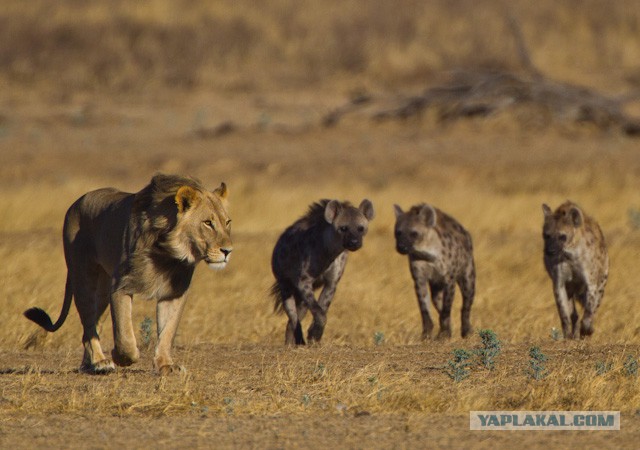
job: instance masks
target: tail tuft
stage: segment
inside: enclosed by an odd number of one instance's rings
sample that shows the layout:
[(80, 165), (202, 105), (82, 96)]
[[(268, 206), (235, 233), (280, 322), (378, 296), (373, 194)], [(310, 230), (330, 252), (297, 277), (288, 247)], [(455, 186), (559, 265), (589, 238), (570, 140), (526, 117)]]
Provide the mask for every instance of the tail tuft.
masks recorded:
[(40, 308), (35, 307), (31, 308), (24, 312), (25, 317), (39, 325), (47, 331), (54, 332), (60, 328), (68, 315), (72, 301), (73, 294), (72, 291), (72, 284), (70, 274), (68, 272), (66, 283), (64, 300), (60, 316), (55, 324), (53, 324), (48, 314)]
[(49, 316), (42, 308), (33, 307), (24, 312), (24, 316), (28, 319), (34, 322), (39, 325), (46, 330), (51, 332), (56, 330), (56, 329)]
[(270, 290), (270, 294), (273, 298), (274, 306), (274, 310), (273, 308), (274, 313), (281, 313), (284, 311), (283, 306), (283, 295), (281, 287), (279, 283), (275, 282), (272, 286)]

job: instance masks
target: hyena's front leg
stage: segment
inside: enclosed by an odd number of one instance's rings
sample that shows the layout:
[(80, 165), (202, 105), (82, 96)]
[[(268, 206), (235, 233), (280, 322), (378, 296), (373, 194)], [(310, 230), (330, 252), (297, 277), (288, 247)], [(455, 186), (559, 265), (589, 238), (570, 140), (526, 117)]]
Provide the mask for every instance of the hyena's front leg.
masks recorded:
[(318, 304), (324, 313), (322, 317), (323, 322), (317, 320), (315, 315), (313, 321), (308, 330), (308, 340), (311, 342), (318, 342), (321, 340), (326, 324), (328, 309), (335, 294), (337, 283), (335, 282), (331, 282), (326, 284), (323, 289), (318, 300)]
[(440, 332), (439, 330), (438, 338), (451, 338), (451, 320), (450, 316), (455, 292), (455, 282), (451, 281), (444, 286), (442, 293), (442, 307), (439, 312)]
[(424, 270), (424, 262), (420, 261), (415, 261), (410, 259), (410, 270), (414, 283), (414, 287), (420, 310), (423, 328), (422, 335), (422, 339), (430, 339), (434, 325), (429, 313), (429, 305), (432, 300), (432, 295), (435, 295), (435, 293), (430, 285), (428, 278)]
[[(575, 303), (575, 298), (571, 297), (569, 300), (570, 315), (571, 323), (572, 336), (577, 339), (580, 334), (580, 328), (578, 325), (579, 319), (579, 315)], [(581, 304), (585, 304), (584, 302)], [(586, 293), (585, 296), (586, 298)]]
[(571, 299), (569, 299), (564, 282), (559, 280), (554, 280), (554, 294), (559, 315), (563, 331), (563, 335), (565, 339), (572, 339), (574, 336), (571, 324), (571, 315), (575, 313), (574, 306)]
[[(305, 345), (305, 343), (301, 327), (302, 314), (302, 309), (303, 305), (301, 304), (299, 309), (297, 306), (293, 295), (290, 295), (283, 299), (283, 308), (288, 317), (288, 322), (285, 333), (285, 345)], [(301, 314), (298, 314), (298, 308), (301, 312)]]
[(584, 311), (580, 328), (580, 336), (583, 338), (587, 337), (593, 334), (594, 330), (593, 325), (593, 319), (596, 311), (600, 303), (601, 297), (602, 295), (597, 290), (589, 289), (586, 295), (586, 298), (584, 302)]
[(471, 310), (475, 294), (475, 271), (473, 271), (471, 275), (468, 275), (461, 279), (458, 284), (461, 291), (463, 302), (461, 313), (461, 334), (463, 338), (469, 336), (473, 330), (470, 319)]
[(325, 274), (324, 285), (318, 300), (319, 307), (324, 311), (324, 323), (320, 324), (316, 324), (315, 318), (308, 331), (308, 340), (318, 342), (321, 340), (326, 324), (328, 310), (335, 295), (337, 285), (343, 274), (346, 261), (346, 254), (342, 254), (344, 255), (335, 261)]
[(311, 312), (313, 319), (312, 323), (308, 331), (307, 339), (310, 341), (319, 341), (323, 333), (326, 322), (326, 312), (318, 302), (314, 296), (312, 283), (310, 280), (309, 282), (301, 283), (298, 288), (298, 294), (302, 302), (304, 302), (310, 312)]
[(434, 325), (429, 313), (429, 305), (432, 300), (432, 292), (428, 282), (414, 279), (414, 286), (418, 302), (421, 315), (423, 331), (422, 332), (422, 339), (430, 339), (433, 331)]

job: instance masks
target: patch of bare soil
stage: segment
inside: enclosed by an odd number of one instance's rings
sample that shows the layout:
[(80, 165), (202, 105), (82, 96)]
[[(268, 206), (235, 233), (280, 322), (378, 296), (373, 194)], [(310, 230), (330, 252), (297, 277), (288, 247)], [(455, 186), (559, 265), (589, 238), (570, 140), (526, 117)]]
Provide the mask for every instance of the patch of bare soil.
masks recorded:
[[(525, 395), (545, 390), (544, 382), (532, 382), (523, 373), (527, 364), (526, 345), (508, 346), (498, 359), (495, 373), (474, 367), (470, 377), (454, 384), (443, 371), (445, 361), (450, 358), (451, 345), (430, 343), (416, 346), (381, 346), (362, 348), (329, 345), (300, 349), (256, 345), (238, 346), (199, 345), (178, 349), (177, 356), (188, 365), (188, 372), (159, 379), (149, 367), (150, 357), (147, 351), (138, 365), (109, 376), (87, 376), (74, 371), (79, 354), (59, 351), (2, 352), (1, 376), (0, 445), (4, 448), (111, 448), (115, 447), (204, 448), (423, 448), (428, 447), (493, 448), (518, 444), (523, 448), (553, 448), (571, 442), (579, 446), (611, 448), (633, 448), (640, 428), (640, 420), (634, 412), (623, 412), (621, 432), (567, 431), (491, 432), (469, 431), (469, 415), (456, 406), (470, 391), (481, 391), (501, 408), (501, 395), (515, 399), (518, 388)], [(629, 350), (622, 347), (557, 343), (542, 347), (549, 357), (550, 384), (556, 371), (567, 377), (592, 368), (592, 361)], [(449, 404), (435, 404), (441, 400), (426, 393), (436, 390)], [(570, 361), (579, 369), (569, 373), (562, 368)], [(507, 374), (512, 374), (498, 387), (493, 385)]]

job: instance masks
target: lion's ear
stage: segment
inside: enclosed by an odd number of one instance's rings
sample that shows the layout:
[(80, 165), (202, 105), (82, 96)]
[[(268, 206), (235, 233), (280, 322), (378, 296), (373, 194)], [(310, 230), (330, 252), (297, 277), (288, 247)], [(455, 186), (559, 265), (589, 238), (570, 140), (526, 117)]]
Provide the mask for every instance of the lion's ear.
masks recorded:
[(213, 191), (213, 194), (217, 196), (220, 200), (224, 208), (228, 208), (228, 199), (229, 191), (227, 187), (226, 183), (222, 182), (220, 186)]
[(217, 195), (220, 199), (225, 200), (227, 199), (229, 191), (227, 187), (226, 183), (222, 182), (220, 186), (213, 191), (213, 193)]
[(186, 211), (196, 204), (198, 200), (198, 194), (197, 190), (189, 186), (181, 186), (176, 193), (175, 202), (178, 208), (178, 212), (182, 213)]

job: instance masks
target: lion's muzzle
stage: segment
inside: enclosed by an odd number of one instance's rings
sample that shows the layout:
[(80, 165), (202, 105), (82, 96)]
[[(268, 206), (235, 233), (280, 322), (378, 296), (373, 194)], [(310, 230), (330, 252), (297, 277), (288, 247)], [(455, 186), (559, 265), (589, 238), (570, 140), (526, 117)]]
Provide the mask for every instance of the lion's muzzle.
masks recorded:
[[(221, 255), (214, 259), (206, 256), (205, 261), (209, 267), (214, 270), (220, 270), (224, 269), (229, 261), (231, 252), (232, 252), (232, 248), (229, 247), (225, 248), (220, 248), (219, 251)], [(219, 257), (222, 256), (222, 258)]]

